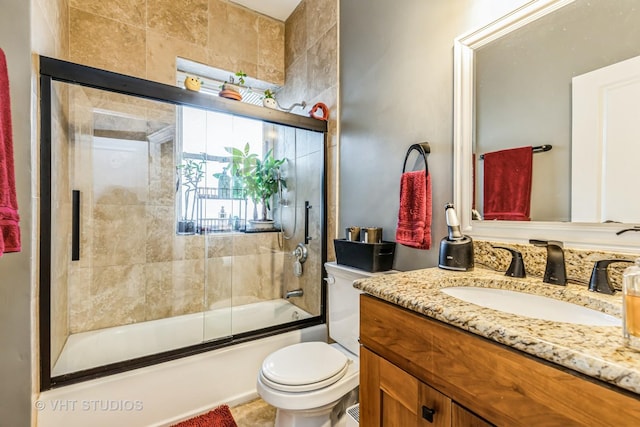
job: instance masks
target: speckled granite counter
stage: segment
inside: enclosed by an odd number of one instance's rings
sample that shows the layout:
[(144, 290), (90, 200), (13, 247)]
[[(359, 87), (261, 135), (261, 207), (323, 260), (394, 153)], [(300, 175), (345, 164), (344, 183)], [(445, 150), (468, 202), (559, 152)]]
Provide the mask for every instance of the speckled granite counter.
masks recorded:
[(540, 278), (513, 279), (489, 270), (478, 268), (471, 272), (462, 273), (430, 268), (357, 280), (353, 285), (369, 294), (416, 312), (497, 342), (636, 393), (640, 393), (640, 354), (623, 346), (622, 327), (589, 326), (536, 319), (514, 315), (468, 303), (441, 292), (441, 288), (453, 286), (477, 286), (513, 290), (555, 298), (598, 310), (621, 318), (622, 304), (621, 293), (612, 296), (589, 292), (585, 286), (571, 284), (564, 286), (544, 284)]

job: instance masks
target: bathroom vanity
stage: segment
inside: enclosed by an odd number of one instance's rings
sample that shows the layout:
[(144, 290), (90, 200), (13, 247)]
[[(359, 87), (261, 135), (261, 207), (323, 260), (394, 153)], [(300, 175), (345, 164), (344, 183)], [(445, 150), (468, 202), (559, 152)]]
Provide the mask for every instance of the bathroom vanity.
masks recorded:
[(453, 286), (472, 286), (514, 290), (542, 295), (619, 316), (620, 296), (593, 294), (583, 286), (571, 285), (564, 287), (545, 284), (538, 278), (512, 279), (482, 268), (463, 274), (434, 268), (357, 281), (354, 285), (366, 293), (361, 296), (360, 423), (367, 426), (486, 426), (491, 425), (534, 426), (628, 426), (640, 424), (640, 354), (623, 347), (621, 327), (576, 324), (523, 317), (465, 302), (444, 293), (441, 289)]

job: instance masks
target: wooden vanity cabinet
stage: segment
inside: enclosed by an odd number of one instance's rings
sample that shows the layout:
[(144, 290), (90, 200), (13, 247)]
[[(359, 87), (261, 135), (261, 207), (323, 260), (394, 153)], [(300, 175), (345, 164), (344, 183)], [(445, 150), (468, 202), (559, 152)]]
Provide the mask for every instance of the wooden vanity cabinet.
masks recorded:
[[(367, 427), (454, 426), (458, 427), (511, 426), (640, 426), (640, 400), (637, 395), (614, 388), (604, 383), (574, 373), (507, 347), (368, 295), (361, 294), (360, 351), (360, 424)], [(431, 412), (432, 421), (427, 420)]]
[(491, 425), (456, 403), (449, 398), (366, 348), (362, 348), (360, 353), (361, 371), (360, 396), (360, 424), (364, 426), (389, 426), (408, 427), (413, 426), (454, 427), (483, 427)]

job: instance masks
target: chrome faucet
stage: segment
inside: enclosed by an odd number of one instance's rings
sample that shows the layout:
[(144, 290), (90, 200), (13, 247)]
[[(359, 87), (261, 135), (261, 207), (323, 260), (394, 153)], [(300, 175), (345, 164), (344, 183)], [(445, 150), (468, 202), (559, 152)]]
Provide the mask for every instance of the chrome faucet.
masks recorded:
[(289, 299), (292, 297), (299, 297), (303, 296), (303, 289), (294, 289), (296, 290), (287, 291), (285, 295), (285, 299)]
[(547, 249), (547, 256), (544, 276), (543, 281), (545, 283), (561, 285), (563, 286), (567, 284), (567, 279), (565, 262), (562, 242), (556, 241), (548, 241), (531, 239), (529, 243), (539, 246), (545, 246)]

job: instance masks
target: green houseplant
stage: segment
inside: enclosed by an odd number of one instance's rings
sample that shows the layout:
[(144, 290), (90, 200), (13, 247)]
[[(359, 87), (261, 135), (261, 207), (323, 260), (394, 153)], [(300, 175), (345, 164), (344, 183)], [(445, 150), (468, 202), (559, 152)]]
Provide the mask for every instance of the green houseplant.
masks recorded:
[(178, 233), (185, 234), (191, 234), (195, 233), (195, 209), (198, 186), (205, 174), (205, 160), (184, 159), (182, 163), (176, 167), (180, 184), (187, 189), (184, 192), (184, 202), (181, 219), (178, 223)]
[(267, 88), (264, 92), (263, 102), (263, 106), (274, 109), (277, 109), (278, 107), (277, 101), (276, 101), (274, 92)]
[(273, 150), (270, 148), (261, 160), (256, 153), (251, 153), (249, 143), (247, 143), (243, 150), (232, 147), (226, 147), (225, 150), (231, 154), (230, 166), (231, 168), (231, 175), (237, 179), (242, 183), (243, 190), (247, 197), (251, 199), (256, 205), (260, 203), (262, 207), (262, 213), (261, 218), (257, 219), (257, 213), (254, 213), (254, 220), (269, 222), (273, 223), (273, 220), (268, 218), (268, 214), (271, 208), (271, 197), (278, 191), (279, 187), (286, 188), (286, 182), (280, 175), (280, 168), (287, 159), (276, 159), (273, 155)]
[[(236, 94), (241, 97), (241, 87), (244, 87), (245, 83), (245, 78), (248, 75), (242, 71), (237, 71), (234, 75), (230, 75), (228, 80), (222, 84), (221, 89), (221, 93), (225, 94), (225, 92), (233, 92), (231, 93)], [(237, 77), (237, 83), (235, 82)]]

